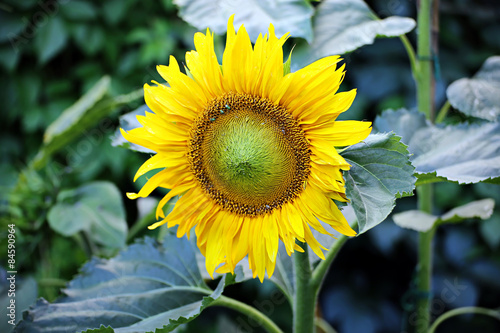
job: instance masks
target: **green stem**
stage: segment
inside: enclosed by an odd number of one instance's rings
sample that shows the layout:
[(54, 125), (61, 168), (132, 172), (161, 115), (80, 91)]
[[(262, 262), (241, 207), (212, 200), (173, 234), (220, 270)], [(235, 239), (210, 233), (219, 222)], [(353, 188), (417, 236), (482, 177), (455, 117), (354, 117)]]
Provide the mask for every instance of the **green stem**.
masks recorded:
[(248, 316), (250, 318), (257, 322), (259, 325), (261, 327), (270, 333), (284, 333), (270, 318), (266, 316), (261, 312), (254, 308), (246, 304), (231, 298), (225, 296), (221, 296), (210, 305), (212, 306), (224, 306), (230, 308)]
[[(342, 234), (333, 244), (327, 253), (326, 252), (325, 260), (321, 261), (318, 265), (314, 270), (312, 274), (311, 280), (311, 284), (314, 290), (318, 292), (320, 288), (325, 276), (328, 271), (331, 264), (336, 257), (338, 253), (348, 239), (350, 238)], [(357, 221), (351, 226), (356, 229), (358, 224)]]
[(416, 57), (415, 52), (409, 40), (406, 35), (401, 35), (400, 38), (405, 48), (409, 58), (412, 72), (414, 75), (417, 71), (417, 61)]
[[(416, 71), (414, 74), (417, 86), (417, 104), (418, 110), (424, 112), (427, 118), (432, 122), (434, 117), (433, 106), (434, 89), (433, 66), (433, 44), (432, 33), (433, 23), (437, 23), (437, 12), (433, 10), (433, 0), (420, 0), (418, 3), (418, 37), (417, 41), (418, 45), (418, 51)], [(418, 265), (417, 270), (417, 287), (421, 297), (417, 300), (416, 309), (417, 320), (416, 325), (416, 333), (428, 333), (430, 317), (430, 298), (432, 267), (432, 241), (434, 233), (434, 228), (427, 232), (419, 233)], [(433, 189), (432, 184), (426, 184), (418, 187), (417, 190), (418, 208), (422, 211), (428, 213), (432, 213), (433, 205)]]
[(67, 286), (67, 281), (62, 279), (56, 278), (42, 278), (38, 280), (38, 285), (44, 287), (52, 287), (63, 288)]
[(314, 289), (311, 283), (312, 273), (309, 261), (307, 244), (303, 243), (301, 245), (305, 252), (296, 252), (293, 254), (295, 283), (295, 293), (293, 309), (293, 333), (311, 333), (315, 332), (315, 328), (314, 321), (317, 296), (317, 290)]
[(435, 123), (441, 123), (445, 118), (451, 106), (451, 105), (448, 99), (438, 113), (438, 114), (436, 118)]
[(156, 215), (155, 209), (152, 209), (151, 212), (150, 212), (137, 221), (131, 228), (128, 233), (127, 238), (127, 242), (129, 242), (133, 240), (138, 233), (142, 231), (149, 225), (155, 222), (156, 222), (155, 213)]
[(444, 321), (452, 317), (464, 314), (471, 314), (469, 313), (485, 315), (492, 317), (500, 321), (500, 311), (485, 308), (477, 307), (463, 307), (461, 308), (453, 309), (443, 314), (439, 317), (436, 320), (430, 328), (428, 333), (434, 333), (437, 327)]
[(415, 77), (417, 81), (417, 104), (419, 111), (424, 112), (429, 120), (433, 121), (433, 105), (432, 96), (433, 78), (432, 74), (433, 66), (433, 60), (431, 48), (431, 27), (432, 22), (431, 18), (432, 14), (432, 0), (419, 0), (418, 17), (418, 67), (417, 65), (418, 72), (415, 73)]

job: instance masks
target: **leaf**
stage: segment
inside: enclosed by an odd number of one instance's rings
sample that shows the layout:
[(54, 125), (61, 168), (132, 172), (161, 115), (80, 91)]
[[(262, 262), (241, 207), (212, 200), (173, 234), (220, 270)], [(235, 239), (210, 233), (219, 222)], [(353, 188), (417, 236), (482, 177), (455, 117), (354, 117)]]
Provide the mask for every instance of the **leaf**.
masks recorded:
[(127, 113), (119, 117), (120, 126), (111, 137), (111, 144), (116, 147), (121, 147), (130, 149), (136, 151), (146, 153), (157, 153), (149, 149), (130, 142), (125, 139), (122, 135), (120, 129), (121, 128), (127, 131), (142, 126), (137, 119), (138, 114), (144, 116), (146, 112), (152, 112), (147, 105), (142, 105), (134, 111)]
[(103, 325), (102, 324), (99, 328), (93, 329), (89, 329), (81, 333), (112, 333), (116, 332), (110, 327), (106, 327)]
[(452, 83), (447, 89), (446, 93), (451, 105), (455, 108), (468, 115), (492, 121), (496, 121), (500, 119), (500, 56), (492, 56), (486, 60), (479, 71), (475, 74), (473, 78), (462, 78)]
[[(44, 135), (44, 142), (42, 147), (33, 161), (34, 167), (38, 169), (44, 166), (50, 156), (77, 138), (90, 127), (95, 125), (100, 121), (97, 131), (96, 136), (103, 137), (111, 128), (110, 120), (102, 119), (119, 107), (127, 104), (143, 96), (142, 88), (125, 95), (105, 98), (104, 97), (109, 88), (109, 77), (105, 76), (100, 80), (83, 96), (74, 104), (63, 112), (47, 129)], [(91, 138), (89, 138), (89, 144), (95, 144)]]
[(96, 242), (107, 247), (114, 248), (120, 248), (124, 247), (127, 234), (127, 223), (125, 217), (125, 210), (122, 200), (120, 191), (113, 183), (101, 181), (96, 181), (72, 190), (61, 191), (57, 198), (57, 202), (49, 211), (47, 216), (49, 224), (53, 230), (65, 236), (71, 236), (81, 231), (86, 231), (91, 239)]
[(363, 0), (323, 0), (317, 8), (313, 23), (314, 39), (310, 46), (306, 47), (309, 55), (303, 61), (305, 65), (310, 63), (318, 59), (331, 55), (338, 55), (353, 51), (360, 47), (373, 43), (376, 37), (395, 37), (406, 33), (414, 29), (416, 23), (412, 18), (392, 16), (381, 20), (380, 21)]
[(104, 76), (84, 95), (74, 104), (69, 108), (62, 112), (62, 113), (47, 129), (44, 135), (44, 143), (48, 143), (52, 141), (57, 137), (72, 129), (80, 121), (87, 111), (95, 105), (98, 101), (102, 99), (108, 90), (110, 85), (110, 76)]
[(392, 215), (394, 222), (400, 227), (414, 230), (420, 232), (425, 232), (430, 230), (435, 226), (447, 223), (451, 223), (460, 222), (467, 219), (476, 218), (485, 220), (491, 217), (495, 203), (493, 199), (484, 199), (482, 200), (474, 201), (464, 205), (455, 208), (439, 217), (417, 210), (412, 210)]
[(203, 30), (208, 27), (217, 34), (222, 34), (226, 32), (227, 23), (230, 16), (235, 13), (234, 23), (237, 28), (243, 23), (252, 41), (255, 42), (259, 34), (264, 34), (268, 29), (270, 22), (274, 25), (277, 36), (281, 36), (288, 32), (294, 37), (301, 37), (309, 41), (312, 41), (312, 33), (311, 18), (314, 12), (313, 8), (306, 0), (237, 0), (233, 1), (221, 0), (174, 0), (174, 2), (179, 8), (179, 14), (184, 20), (198, 29)]
[(80, 274), (70, 282), (67, 289), (63, 290), (65, 296), (54, 303), (50, 304), (42, 298), (24, 314), (23, 319), (16, 328), (16, 332), (76, 332), (100, 328), (97, 332), (112, 332), (102, 327), (112, 327), (116, 333), (144, 332), (170, 332), (178, 326), (195, 318), (207, 307), (220, 296), (225, 285), (233, 283), (233, 277), (228, 275), (220, 281), (215, 291), (210, 290), (204, 283), (196, 262), (196, 249), (194, 244), (185, 238), (179, 238), (169, 233), (161, 244), (149, 237), (135, 243), (115, 257), (108, 260), (95, 258), (83, 266)]
[(491, 217), (495, 205), (495, 201), (490, 198), (486, 199), (475, 201), (469, 203), (455, 208), (451, 210), (445, 214), (440, 217), (441, 223), (448, 223), (461, 221), (465, 219), (478, 218), (485, 220)]
[(432, 215), (418, 210), (410, 210), (401, 213), (395, 214), (392, 217), (396, 225), (403, 228), (410, 229), (420, 232), (425, 232), (431, 229), (435, 224), (437, 220), (438, 222), (438, 217)]
[(409, 151), (413, 153), (412, 162), (418, 174), (429, 176), (434, 174), (438, 177), (443, 177), (450, 181), (455, 181), (461, 184), (476, 183), (483, 181), (496, 182), (500, 181), (500, 156), (498, 152), (500, 148), (500, 123), (487, 123), (480, 125), (463, 124), (441, 128), (434, 126), (429, 126), (421, 129), (414, 134), (409, 143)]
[(422, 128), (427, 127), (428, 123), (424, 113), (413, 110), (410, 111), (402, 108), (397, 110), (385, 110), (381, 116), (377, 116), (374, 122), (374, 129), (376, 132), (385, 133), (394, 132), (396, 135), (401, 136), (401, 141), (407, 145), (408, 145), (415, 132)]
[(66, 3), (61, 7), (61, 11), (63, 15), (67, 18), (71, 20), (78, 21), (82, 21), (91, 20), (96, 18), (97, 14), (96, 10), (91, 3), (85, 1), (73, 0)]
[(105, 37), (103, 29), (94, 25), (79, 24), (75, 27), (74, 34), (74, 38), (79, 47), (88, 55), (94, 55), (100, 50), (102, 46), (105, 41)]
[(425, 116), (419, 112), (401, 109), (386, 111), (375, 119), (374, 128), (379, 131), (394, 131), (402, 137), (412, 155), (411, 159), (418, 177), (417, 185), (445, 180), (461, 183), (459, 184), (481, 182), (500, 183), (500, 156), (498, 152), (500, 148), (500, 123), (469, 124), (465, 123), (444, 127), (435, 126), (425, 121)]
[(67, 31), (61, 18), (57, 17), (48, 17), (45, 24), (41, 25), (37, 31), (34, 42), (35, 51), (37, 52), (39, 61), (42, 65), (47, 62), (59, 52), (61, 51), (66, 44), (67, 40)]
[(360, 234), (372, 228), (380, 223), (387, 217), (394, 207), (396, 198), (412, 195), (416, 179), (413, 175), (414, 168), (409, 161), (409, 156), (406, 145), (400, 142), (400, 138), (392, 133), (385, 134), (372, 134), (364, 141), (345, 149), (341, 154), (351, 166), (350, 170), (344, 173), (346, 181), (346, 193), (354, 210), (358, 221)]

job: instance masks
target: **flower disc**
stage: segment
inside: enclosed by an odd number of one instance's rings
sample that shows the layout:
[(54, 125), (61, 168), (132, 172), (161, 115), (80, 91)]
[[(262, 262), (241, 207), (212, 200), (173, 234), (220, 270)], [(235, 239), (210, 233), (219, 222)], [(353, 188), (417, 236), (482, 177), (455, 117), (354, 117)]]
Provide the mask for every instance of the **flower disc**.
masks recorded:
[(244, 94), (231, 94), (214, 100), (208, 105), (203, 114), (196, 122), (193, 128), (189, 155), (193, 171), (204, 190), (223, 208), (235, 213), (252, 216), (269, 212), (292, 200), (301, 192), (309, 174), (310, 151), (303, 132), (287, 110), (283, 107), (272, 104), (269, 100)]

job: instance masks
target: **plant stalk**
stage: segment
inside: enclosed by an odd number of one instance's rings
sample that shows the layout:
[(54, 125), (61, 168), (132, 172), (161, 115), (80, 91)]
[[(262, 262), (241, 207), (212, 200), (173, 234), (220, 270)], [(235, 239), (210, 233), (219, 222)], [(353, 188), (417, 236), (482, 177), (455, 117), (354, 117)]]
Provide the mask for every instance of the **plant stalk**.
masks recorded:
[(295, 291), (293, 309), (293, 333), (312, 333), (316, 332), (314, 323), (317, 295), (318, 294), (311, 282), (312, 272), (309, 261), (307, 244), (302, 243), (301, 246), (304, 250), (304, 252), (296, 252), (293, 254), (295, 283)]
[[(438, 0), (420, 0), (418, 3), (418, 14), (417, 63), (418, 61), (417, 71), (414, 75), (417, 85), (417, 106), (419, 111), (424, 112), (427, 118), (432, 122), (434, 121), (434, 89), (435, 85), (433, 73), (433, 65), (435, 56), (437, 53), (437, 45), (436, 34), (438, 22)], [(417, 301), (416, 308), (416, 333), (428, 333), (430, 319), (432, 260), (432, 241), (435, 230), (434, 228), (427, 232), (419, 233), (419, 241), (417, 275), (417, 286), (420, 297)], [(433, 207), (433, 188), (432, 184), (426, 184), (418, 187), (417, 191), (418, 209), (427, 213), (432, 213)]]

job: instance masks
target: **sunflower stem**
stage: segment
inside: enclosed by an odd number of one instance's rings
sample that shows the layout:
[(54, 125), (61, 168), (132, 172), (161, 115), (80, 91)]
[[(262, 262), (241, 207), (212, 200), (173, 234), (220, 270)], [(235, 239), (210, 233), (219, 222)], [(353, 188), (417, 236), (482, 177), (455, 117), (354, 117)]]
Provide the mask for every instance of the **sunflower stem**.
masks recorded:
[(312, 283), (312, 272), (309, 260), (307, 244), (303, 243), (298, 243), (304, 250), (304, 252), (296, 252), (293, 254), (295, 283), (295, 291), (293, 309), (293, 333), (311, 333), (316, 332), (314, 321), (317, 297), (317, 289), (315, 289)]
[[(314, 270), (312, 274), (311, 283), (315, 292), (318, 292), (327, 273), (331, 264), (336, 257), (340, 250), (349, 238), (348, 236), (342, 235), (333, 243), (332, 246), (326, 254), (325, 260), (321, 261), (318, 265)], [(358, 224), (356, 220), (352, 226), (355, 230)]]
[(256, 322), (261, 327), (270, 333), (283, 333), (283, 331), (268, 317), (261, 312), (254, 308), (244, 303), (234, 299), (225, 296), (221, 296), (210, 305), (212, 306), (224, 306), (237, 311), (245, 315), (250, 319)]
[[(418, 15), (417, 19), (418, 29), (417, 47), (418, 46), (416, 73), (413, 74), (416, 80), (417, 92), (417, 106), (419, 111), (424, 112), (427, 118), (432, 122), (434, 119), (434, 113), (433, 106), (435, 81), (433, 75), (433, 65), (437, 51), (437, 43), (435, 31), (437, 28), (438, 16), (438, 0), (420, 0), (417, 2), (418, 10)], [(416, 307), (416, 333), (428, 333), (430, 319), (431, 287), (432, 263), (432, 241), (434, 233), (434, 228), (429, 231), (420, 233), (419, 240), (417, 275), (417, 287), (420, 295), (423, 295), (417, 300)], [(433, 188), (432, 184), (426, 184), (418, 187), (417, 191), (418, 209), (427, 213), (432, 213), (433, 205)]]

